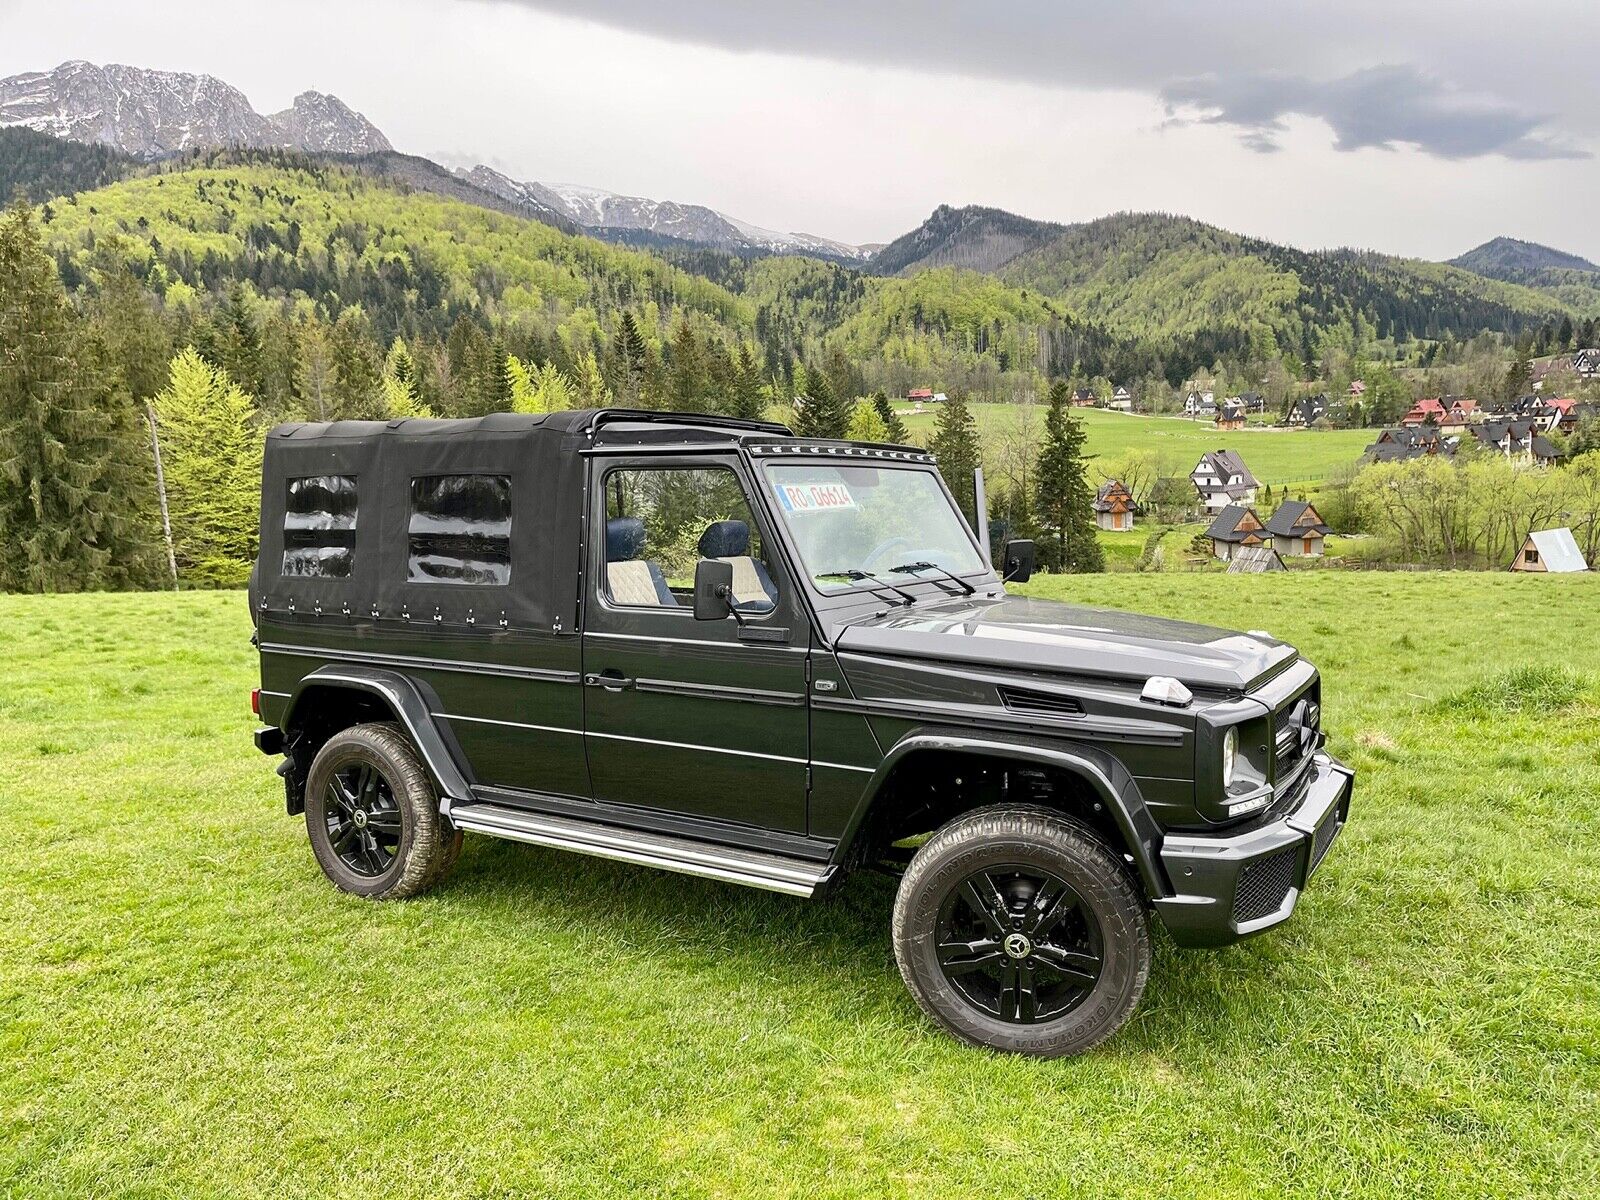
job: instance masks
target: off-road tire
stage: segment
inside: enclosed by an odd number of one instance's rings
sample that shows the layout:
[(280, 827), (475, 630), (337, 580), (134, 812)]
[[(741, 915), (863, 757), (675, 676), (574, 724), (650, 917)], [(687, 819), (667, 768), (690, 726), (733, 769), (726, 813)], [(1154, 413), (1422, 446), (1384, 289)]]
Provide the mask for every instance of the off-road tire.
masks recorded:
[[(1113, 1035), (1130, 1017), (1142, 995), (1151, 967), (1151, 941), (1144, 903), (1115, 851), (1086, 824), (1051, 809), (1028, 805), (997, 805), (969, 812), (944, 825), (917, 851), (901, 881), (893, 911), (892, 940), (900, 973), (915, 999), (932, 1020), (959, 1040), (978, 1046), (1043, 1057), (1080, 1055)], [(1025, 1025), (998, 1018), (975, 1006), (953, 986), (939, 960), (936, 929), (942, 903), (974, 873), (999, 864), (1027, 864), (1045, 870), (1070, 884), (1100, 927), (1101, 963), (1099, 977), (1079, 1003), (1059, 1017)]]
[[(329, 738), (313, 760), (306, 784), (305, 818), (308, 836), (317, 862), (331, 882), (342, 890), (376, 900), (401, 899), (421, 894), (442, 879), (460, 855), (462, 832), (450, 828), (439, 812), (437, 794), (417, 754), (400, 727), (386, 722), (353, 726)], [(346, 865), (332, 845), (326, 821), (327, 793), (332, 774), (359, 765), (371, 766), (381, 775), (400, 813), (401, 828), (398, 847), (388, 868), (378, 875), (362, 875)]]

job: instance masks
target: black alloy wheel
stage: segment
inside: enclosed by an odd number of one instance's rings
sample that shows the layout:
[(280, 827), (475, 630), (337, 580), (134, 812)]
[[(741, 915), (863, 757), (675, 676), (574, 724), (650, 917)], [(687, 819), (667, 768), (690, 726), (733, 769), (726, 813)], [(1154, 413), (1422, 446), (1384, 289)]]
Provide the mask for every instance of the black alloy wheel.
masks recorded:
[(1144, 895), (1108, 835), (1063, 811), (1025, 804), (1000, 804), (960, 814), (934, 833), (914, 854), (897, 892), (891, 929), (896, 960), (910, 993), (928, 1016), (948, 1033), (972, 1045), (1046, 1058), (1083, 1053), (1111, 1037), (1133, 1014), (1150, 973), (1152, 953)]
[(458, 857), (462, 843), (461, 831), (451, 828), (439, 812), (438, 796), (416, 751), (400, 728), (387, 722), (352, 726), (333, 735), (318, 751), (309, 769), (305, 794), (306, 827), (313, 852), (324, 874), (341, 890), (375, 899), (397, 899), (421, 894), (444, 877)]
[(378, 878), (389, 870), (399, 852), (403, 828), (403, 818), (390, 784), (373, 765), (357, 763), (331, 773), (324, 791), (324, 818), (330, 848), (350, 871), (365, 878)]
[(989, 1016), (1009, 1023), (1030, 1024), (1054, 1020), (1071, 1012), (1090, 995), (1102, 972), (1102, 933), (1097, 920), (1068, 881), (1040, 867), (1018, 863), (987, 867), (970, 874), (944, 898), (936, 923), (938, 965), (951, 987), (970, 1005)]

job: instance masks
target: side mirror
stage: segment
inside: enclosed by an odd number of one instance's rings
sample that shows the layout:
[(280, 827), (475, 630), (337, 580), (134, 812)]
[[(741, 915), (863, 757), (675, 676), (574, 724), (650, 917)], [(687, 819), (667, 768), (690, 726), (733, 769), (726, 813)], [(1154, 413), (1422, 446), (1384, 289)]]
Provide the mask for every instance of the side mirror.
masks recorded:
[(1003, 581), (1021, 583), (1027, 582), (1033, 573), (1036, 565), (1036, 549), (1034, 541), (1030, 539), (1017, 539), (1006, 543), (1004, 549), (1004, 567), (1002, 575)]
[(694, 577), (693, 613), (696, 620), (721, 620), (733, 614), (732, 597), (733, 568), (731, 563), (710, 559), (699, 559), (696, 565)]

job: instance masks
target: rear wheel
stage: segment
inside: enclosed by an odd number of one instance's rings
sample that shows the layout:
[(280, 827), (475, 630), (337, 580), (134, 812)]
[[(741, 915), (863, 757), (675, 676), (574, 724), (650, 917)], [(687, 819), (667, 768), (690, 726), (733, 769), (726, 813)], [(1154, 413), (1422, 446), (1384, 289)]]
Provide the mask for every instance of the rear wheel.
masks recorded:
[(977, 810), (948, 823), (917, 851), (901, 883), (894, 910), (894, 948), (903, 979), (921, 1006), (941, 1026), (963, 1041), (997, 1049), (1050, 1057), (1083, 1053), (1115, 1033), (1136, 1008), (1150, 970), (1151, 946), (1144, 906), (1113, 850), (1087, 826), (1050, 809), (1006, 805)]
[(387, 724), (363, 724), (336, 733), (319, 751), (308, 774), (305, 812), (308, 834), (316, 859), (329, 879), (342, 890), (376, 899), (398, 899), (421, 893), (443, 877), (459, 854), (462, 834), (447, 828), (438, 811), (438, 798), (416, 753), (397, 726)]

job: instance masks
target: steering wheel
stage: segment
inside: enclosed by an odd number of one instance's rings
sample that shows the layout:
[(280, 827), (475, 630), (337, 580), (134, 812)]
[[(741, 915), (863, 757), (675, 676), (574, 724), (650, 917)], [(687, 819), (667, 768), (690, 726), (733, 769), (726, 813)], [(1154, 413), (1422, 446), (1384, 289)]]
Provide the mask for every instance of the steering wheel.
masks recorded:
[(902, 536), (895, 536), (877, 545), (866, 555), (861, 568), (870, 570), (877, 566), (879, 562), (891, 556), (891, 552), (900, 553), (914, 548), (916, 544), (909, 538)]

